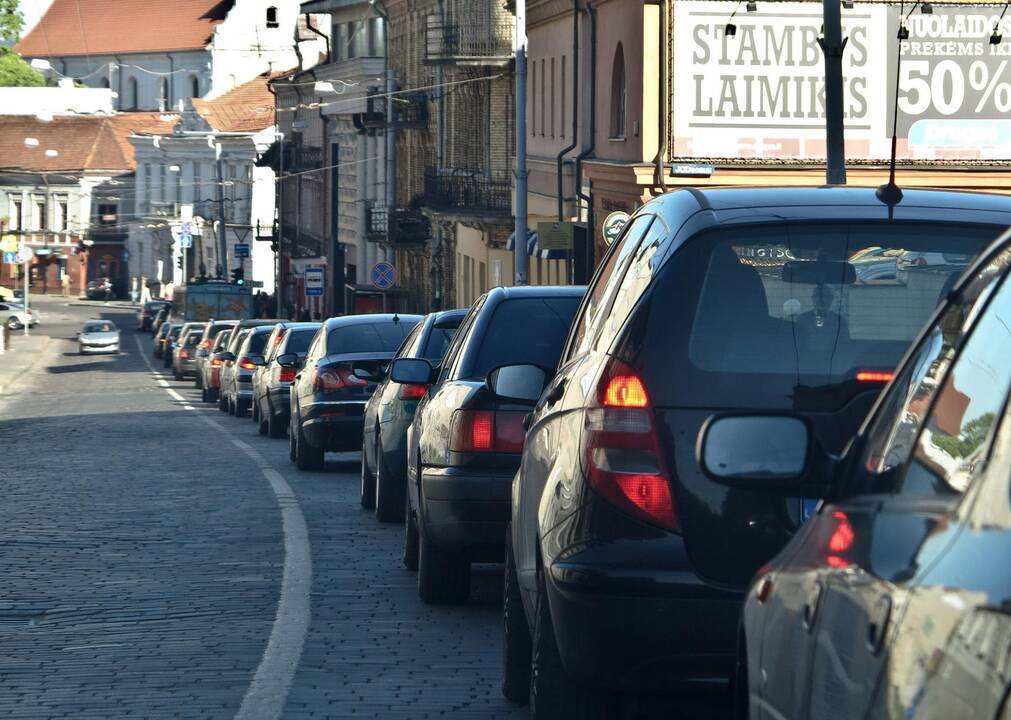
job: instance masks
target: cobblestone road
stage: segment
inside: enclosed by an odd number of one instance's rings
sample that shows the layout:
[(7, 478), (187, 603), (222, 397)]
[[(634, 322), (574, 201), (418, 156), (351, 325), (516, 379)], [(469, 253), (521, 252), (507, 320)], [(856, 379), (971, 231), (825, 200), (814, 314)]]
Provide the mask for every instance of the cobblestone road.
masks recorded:
[[(524, 717), (525, 713), (506, 704), (499, 693), (501, 579), (498, 568), (477, 573), (470, 604), (456, 608), (427, 608), (417, 600), (413, 575), (400, 568), (402, 529), (378, 524), (358, 507), (358, 459), (338, 456), (325, 473), (300, 473), (288, 462), (286, 442), (261, 438), (250, 421), (233, 419), (201, 405), (190, 383), (159, 383), (138, 351), (131, 313), (113, 309), (61, 306), (41, 331), (53, 336), (37, 365), (0, 398), (3, 502), (0, 506), (0, 718), (235, 717), (261, 663), (277, 617), (286, 555), (281, 510), (268, 471), (290, 486), (307, 526), (311, 560), (308, 632), (286, 698), (277, 704), (283, 717), (472, 718)], [(83, 318), (96, 316), (113, 318), (123, 329), (123, 354), (116, 357), (78, 357), (73, 336)], [(254, 448), (253, 457), (235, 444), (236, 439)], [(147, 333), (140, 335), (145, 353), (151, 347)], [(299, 638), (280, 637), (290, 647)]]

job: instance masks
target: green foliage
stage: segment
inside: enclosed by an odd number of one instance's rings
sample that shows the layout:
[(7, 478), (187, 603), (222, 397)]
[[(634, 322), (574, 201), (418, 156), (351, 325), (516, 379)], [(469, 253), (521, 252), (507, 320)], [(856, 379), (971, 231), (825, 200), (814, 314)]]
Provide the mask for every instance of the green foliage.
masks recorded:
[(31, 87), (37, 87), (46, 85), (44, 77), (19, 56), (7, 48), (0, 47), (0, 87), (26, 86)]
[(933, 439), (933, 443), (954, 458), (967, 458), (981, 446), (995, 420), (995, 413), (987, 413), (966, 423), (958, 437), (951, 437), (935, 435)]
[(18, 41), (24, 24), (24, 19), (22, 14), (19, 9), (19, 0), (0, 0), (0, 42), (7, 42), (12, 44)]

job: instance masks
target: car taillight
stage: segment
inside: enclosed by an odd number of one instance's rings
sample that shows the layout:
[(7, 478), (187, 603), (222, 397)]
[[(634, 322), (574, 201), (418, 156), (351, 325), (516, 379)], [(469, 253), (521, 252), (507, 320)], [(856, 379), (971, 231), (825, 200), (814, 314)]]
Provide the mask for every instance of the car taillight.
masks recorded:
[(285, 382), (290, 383), (294, 381), (295, 377), (295, 370), (291, 368), (281, 368), (279, 376), (279, 382)]
[(596, 402), (585, 410), (581, 455), (589, 483), (604, 499), (625, 513), (673, 532), (680, 532), (680, 527), (670, 486), (670, 478), (656, 429), (656, 425), (647, 390), (641, 378), (624, 363), (612, 358), (606, 363), (598, 384)]
[(242, 359), (238, 364), (240, 368), (249, 370), (253, 370), (258, 366), (249, 359)]
[(354, 375), (351, 368), (344, 366), (323, 366), (315, 369), (313, 379), (313, 386), (315, 390), (325, 392), (356, 388), (365, 388), (369, 382)]
[(403, 384), (399, 386), (398, 394), (398, 398), (402, 400), (414, 400), (419, 399), (424, 396), (429, 386), (425, 384)]
[(180, 350), (180, 359), (188, 359), (190, 356), (189, 350), (185, 348), (184, 348)]
[(476, 410), (457, 410), (454, 414), (450, 430), (450, 451), (455, 452), (472, 453), (481, 452), (520, 453), (523, 448), (525, 433), (522, 423), (524, 412)]
[(204, 339), (200, 344), (199, 347), (204, 349), (208, 349), (209, 350), (212, 346), (212, 340), (208, 339)]
[(893, 378), (895, 373), (884, 371), (859, 371), (856, 375), (857, 382), (880, 383), (889, 383)]
[(210, 362), (212, 366), (220, 366), (223, 364), (223, 360), (219, 358), (212, 358)]

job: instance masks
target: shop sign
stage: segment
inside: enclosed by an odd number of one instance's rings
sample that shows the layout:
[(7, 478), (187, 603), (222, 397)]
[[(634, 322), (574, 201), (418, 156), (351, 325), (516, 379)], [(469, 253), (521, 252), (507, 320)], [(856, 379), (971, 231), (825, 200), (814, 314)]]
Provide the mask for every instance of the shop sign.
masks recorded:
[(608, 215), (603, 222), (602, 232), (605, 245), (609, 246), (613, 244), (630, 218), (628, 213), (621, 211), (616, 211)]
[(572, 249), (573, 241), (573, 226), (571, 222), (537, 222), (537, 245), (540, 250), (562, 250), (567, 251)]

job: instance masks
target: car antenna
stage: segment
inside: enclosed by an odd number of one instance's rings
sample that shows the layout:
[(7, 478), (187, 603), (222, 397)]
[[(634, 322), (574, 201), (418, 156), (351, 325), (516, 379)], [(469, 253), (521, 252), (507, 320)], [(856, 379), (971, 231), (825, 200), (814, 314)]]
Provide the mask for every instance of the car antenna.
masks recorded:
[(397, 312), (395, 312), (392, 319), (394, 323), (398, 323), (401, 321)]
[[(897, 127), (898, 95), (899, 91), (902, 50), (902, 41), (908, 39), (909, 33), (906, 23), (907, 15), (903, 18), (904, 8), (904, 3), (900, 1), (899, 26), (897, 33), (898, 39), (896, 57), (895, 95), (893, 107), (893, 118), (890, 161), (888, 182), (878, 187), (875, 194), (879, 200), (889, 206), (890, 211), (903, 199), (902, 191), (895, 182), (896, 159), (897, 153)], [(913, 10), (917, 6), (914, 2)]]

